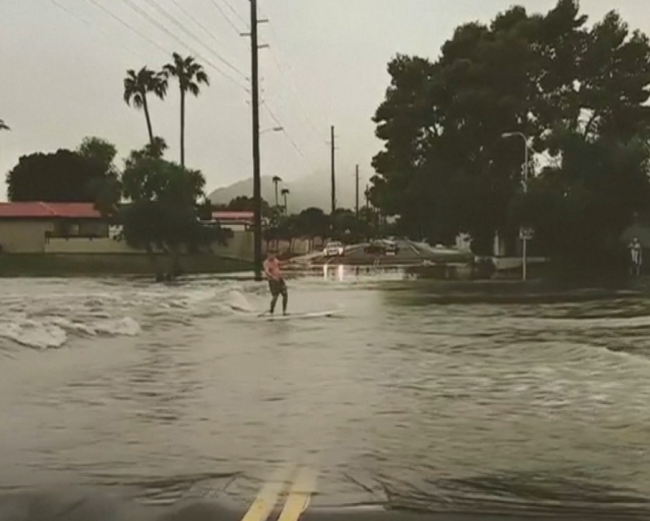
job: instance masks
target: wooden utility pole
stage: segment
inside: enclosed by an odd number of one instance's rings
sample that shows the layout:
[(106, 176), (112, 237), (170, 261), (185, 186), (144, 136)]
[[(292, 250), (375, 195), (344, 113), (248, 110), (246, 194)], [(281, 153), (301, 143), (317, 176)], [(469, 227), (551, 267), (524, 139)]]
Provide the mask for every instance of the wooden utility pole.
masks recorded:
[(336, 208), (337, 203), (336, 200), (336, 190), (335, 167), (335, 127), (331, 125), (331, 214), (334, 215)]
[(259, 111), (259, 67), (258, 56), (259, 52), (258, 41), (258, 29), (257, 0), (250, 0), (251, 6), (251, 35), (251, 59), (252, 71), (251, 75), (252, 85), (252, 110), (253, 178), (254, 220), (253, 226), (254, 232), (254, 263), (255, 279), (258, 281), (262, 280), (262, 208), (261, 185), (260, 146)]
[(355, 178), (355, 204), (356, 216), (358, 220), (359, 214), (359, 165), (356, 165)]

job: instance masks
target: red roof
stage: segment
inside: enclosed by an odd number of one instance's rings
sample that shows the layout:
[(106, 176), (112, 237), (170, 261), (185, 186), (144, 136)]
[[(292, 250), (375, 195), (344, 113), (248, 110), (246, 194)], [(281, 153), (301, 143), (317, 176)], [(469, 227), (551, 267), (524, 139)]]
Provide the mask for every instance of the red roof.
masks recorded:
[(58, 219), (62, 218), (91, 219), (99, 219), (103, 216), (94, 207), (94, 203), (57, 203), (35, 202), (16, 202), (12, 203), (0, 203), (0, 219)]
[(254, 212), (242, 211), (214, 211), (212, 214), (213, 219), (218, 220), (241, 221), (252, 221), (254, 217)]

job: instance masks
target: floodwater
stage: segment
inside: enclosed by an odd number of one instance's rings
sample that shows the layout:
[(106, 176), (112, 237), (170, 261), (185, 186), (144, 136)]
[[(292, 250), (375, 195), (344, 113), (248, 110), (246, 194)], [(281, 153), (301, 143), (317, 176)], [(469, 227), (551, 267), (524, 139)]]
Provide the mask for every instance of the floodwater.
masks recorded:
[(170, 507), (180, 502), (209, 501), (247, 507), (265, 482), (282, 469), (305, 468), (313, 473), (311, 508), (372, 504), (434, 512), (501, 513), (636, 514), (646, 518), (650, 509), (650, 303), (640, 300), (554, 305), (441, 305), (428, 303), (426, 283), (402, 280), (399, 274), (353, 275), (290, 279), (290, 308), (296, 312), (338, 309), (337, 317), (269, 322), (252, 315), (267, 306), (266, 286), (245, 279), (199, 278), (167, 286), (131, 280), (4, 279), (0, 304), (0, 514), (3, 497), (25, 492), (91, 490), (128, 502)]

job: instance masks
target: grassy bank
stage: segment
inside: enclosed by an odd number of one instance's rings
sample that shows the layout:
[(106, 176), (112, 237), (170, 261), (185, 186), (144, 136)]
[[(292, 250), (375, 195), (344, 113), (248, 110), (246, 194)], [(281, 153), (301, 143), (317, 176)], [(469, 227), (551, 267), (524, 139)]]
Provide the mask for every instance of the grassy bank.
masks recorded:
[[(134, 275), (152, 275), (151, 263), (145, 254), (132, 254), (0, 254), (0, 277), (25, 276), (89, 276)], [(247, 261), (210, 255), (188, 255), (181, 258), (182, 269), (188, 274), (228, 273), (252, 270), (252, 264)], [(167, 257), (162, 257), (158, 261), (165, 267), (168, 263)]]

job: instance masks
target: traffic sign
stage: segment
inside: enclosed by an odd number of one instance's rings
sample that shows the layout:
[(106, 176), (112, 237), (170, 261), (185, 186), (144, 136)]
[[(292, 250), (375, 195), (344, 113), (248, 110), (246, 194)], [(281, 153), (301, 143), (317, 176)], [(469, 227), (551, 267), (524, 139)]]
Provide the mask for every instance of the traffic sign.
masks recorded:
[(520, 229), (519, 236), (521, 240), (530, 240), (534, 237), (534, 232), (533, 228), (527, 227), (521, 227)]

